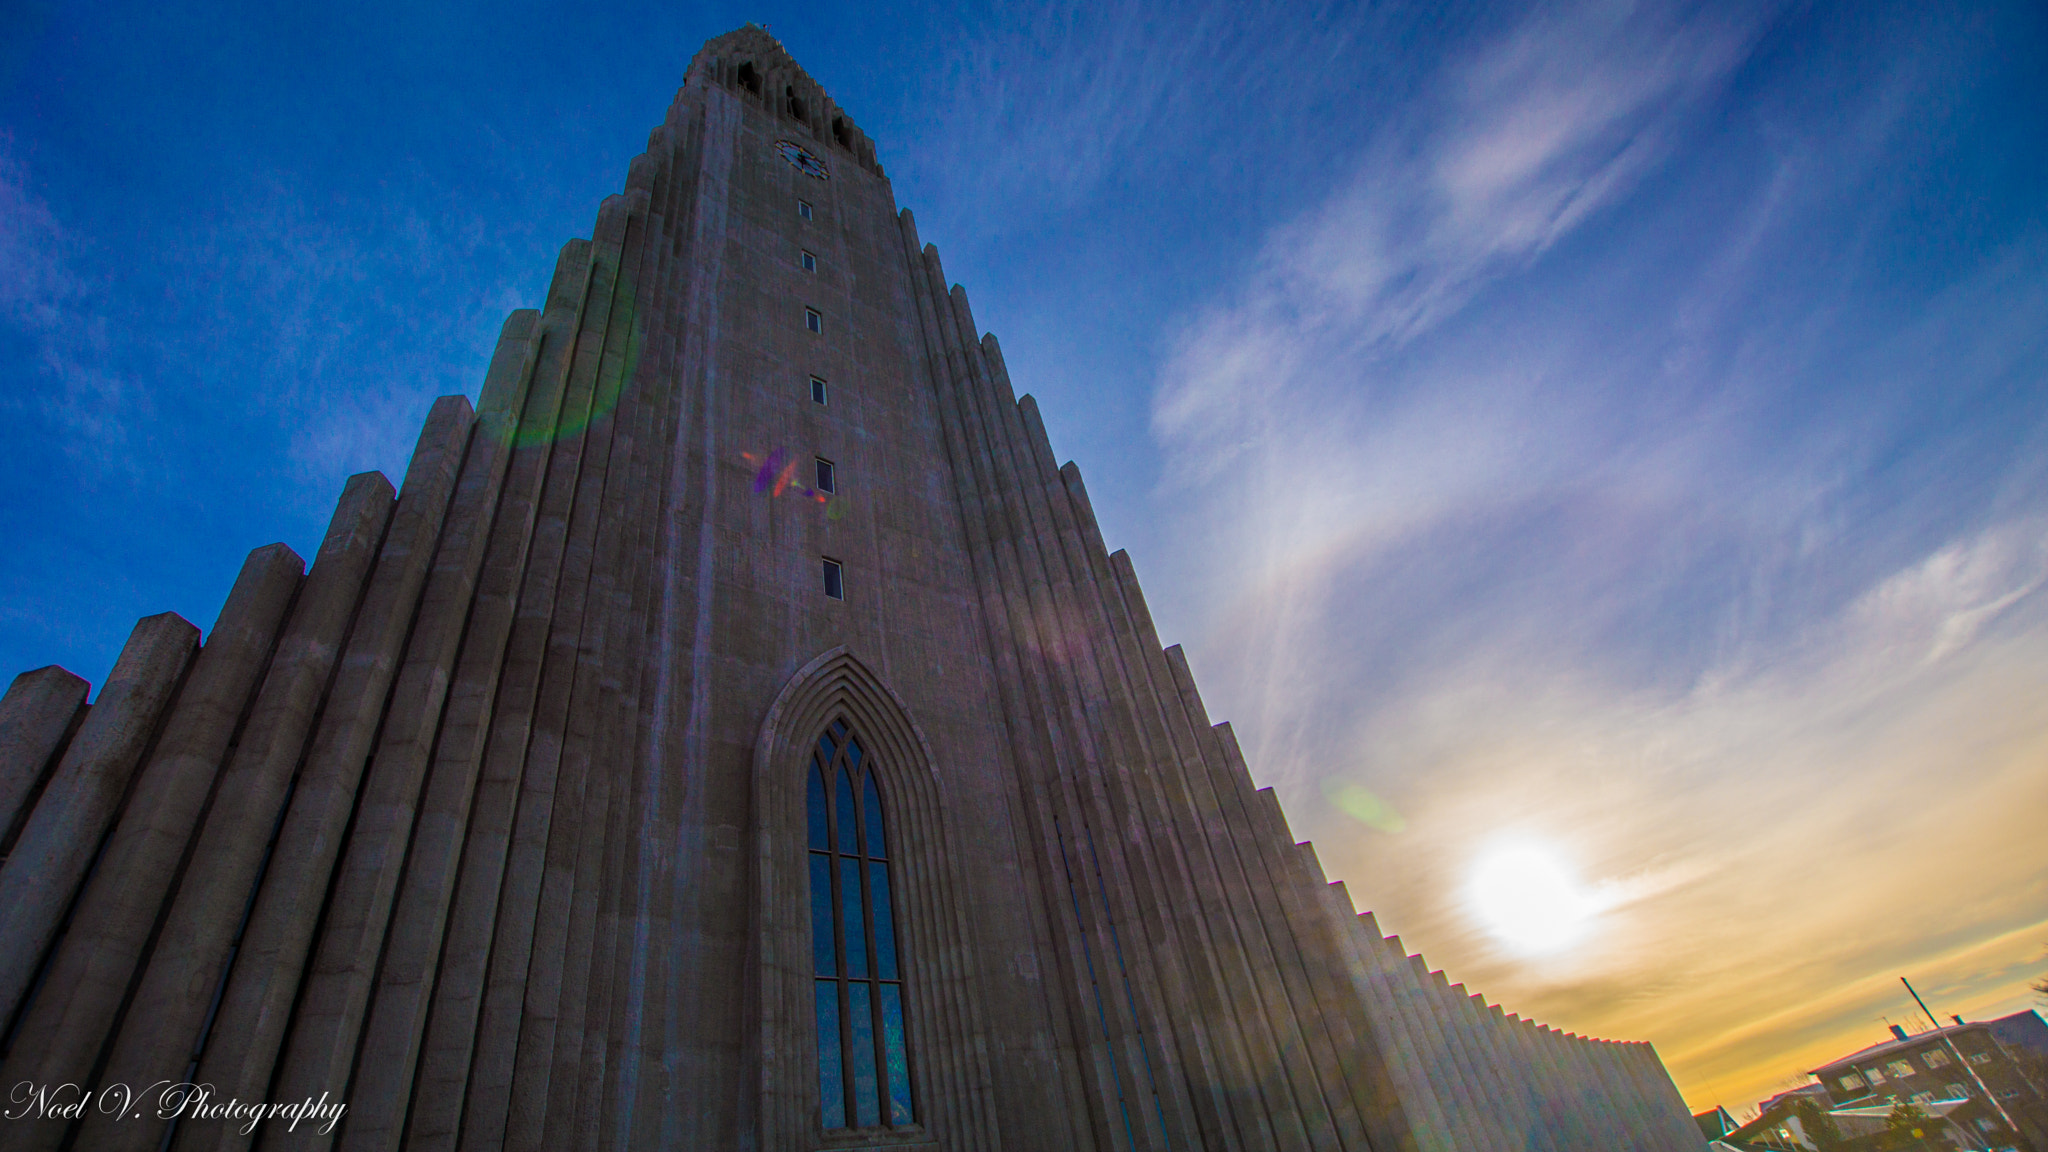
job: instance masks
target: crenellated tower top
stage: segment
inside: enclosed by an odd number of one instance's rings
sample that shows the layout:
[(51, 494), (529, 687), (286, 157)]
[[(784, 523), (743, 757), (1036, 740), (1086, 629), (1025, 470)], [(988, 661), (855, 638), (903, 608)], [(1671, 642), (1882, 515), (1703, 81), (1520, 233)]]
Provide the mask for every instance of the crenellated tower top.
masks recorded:
[(823, 144), (847, 153), (862, 167), (879, 176), (886, 176), (876, 158), (874, 144), (765, 28), (751, 23), (708, 41), (693, 60), (686, 75), (686, 86), (718, 84), (749, 100), (754, 101)]

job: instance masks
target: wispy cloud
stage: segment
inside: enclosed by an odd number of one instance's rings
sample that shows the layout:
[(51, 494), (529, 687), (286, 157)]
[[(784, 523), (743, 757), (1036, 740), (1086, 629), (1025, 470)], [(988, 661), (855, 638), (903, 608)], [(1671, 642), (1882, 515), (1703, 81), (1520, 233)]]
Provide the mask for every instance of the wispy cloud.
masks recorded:
[(1, 402), (27, 409), (62, 430), (67, 450), (99, 467), (119, 467), (136, 424), (150, 417), (149, 396), (112, 363), (108, 322), (101, 288), (80, 270), (80, 245), (32, 188), (28, 168), (13, 155), (12, 138), (0, 132), (0, 314), (30, 342), (43, 375), (17, 371), (18, 394)]
[(1357, 164), (1351, 184), (1310, 216), (1274, 233), (1246, 290), (1192, 322), (1165, 376), (1155, 409), (1155, 427), (1178, 457), (1178, 474), (1205, 478), (1230, 465), (1276, 417), (1285, 418), (1289, 392), (1314, 389), (1319, 374), (1305, 368), (1380, 356), (1438, 325), (1496, 277), (1514, 271), (1627, 192), (1669, 148), (1673, 132), (1740, 60), (1757, 24), (1681, 20), (1663, 6), (1589, 6), (1538, 18), (1440, 78), (1434, 100), (1388, 130)]

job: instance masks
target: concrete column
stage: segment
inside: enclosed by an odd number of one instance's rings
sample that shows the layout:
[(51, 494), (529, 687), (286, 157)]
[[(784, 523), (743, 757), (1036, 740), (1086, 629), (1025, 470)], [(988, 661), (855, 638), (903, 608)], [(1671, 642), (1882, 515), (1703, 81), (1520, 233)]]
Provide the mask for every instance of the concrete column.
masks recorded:
[(1362, 985), (1364, 997), (1375, 1026), (1392, 1036), (1391, 1062), (1420, 1148), (1425, 1152), (1453, 1152), (1454, 1127), (1441, 1094), (1429, 1072), (1427, 1042), (1400, 982), (1407, 962), (1383, 935), (1372, 912), (1356, 913), (1341, 881), (1333, 886), (1333, 907), (1351, 923), (1353, 948), (1363, 970)]
[[(305, 565), (285, 544), (274, 544), (251, 552), (173, 707), (152, 756), (136, 778), (131, 795), (80, 900), (0, 1077), (6, 1083), (85, 1083), (109, 1034), (235, 731), (271, 657), (276, 632), (298, 588)], [(64, 1126), (41, 1123), (26, 1127), (34, 1145), (55, 1148)]]
[(1478, 1059), (1454, 1011), (1456, 1003), (1445, 974), (1440, 970), (1429, 970), (1421, 955), (1411, 955), (1409, 959), (1421, 991), (1420, 1002), (1425, 1008), (1429, 1025), (1441, 1036), (1446, 1062), (1455, 1072), (1452, 1077), (1452, 1092), (1469, 1144), (1475, 1147), (1485, 1147), (1495, 1142), (1495, 1134), (1487, 1120), (1489, 1113), (1485, 1084), (1486, 1069)]
[[(1220, 1124), (1251, 1150), (1276, 1148), (1274, 1122), (1265, 1105), (1264, 1071), (1272, 1065), (1253, 1060), (1252, 1048), (1263, 1022), (1252, 1002), (1250, 969), (1231, 920), (1223, 913), (1227, 900), (1199, 807), (1184, 770), (1185, 757), (1195, 756), (1191, 733), (1168, 699), (1168, 670), (1127, 552), (1109, 553), (1104, 599), (1112, 618), (1139, 717), (1156, 751), (1148, 775), (1164, 859), (1172, 861), (1181, 872), (1175, 883), (1186, 896), (1173, 902), (1189, 952), (1187, 959), (1199, 993), (1200, 1025), (1216, 1061), (1215, 1079), (1203, 1086), (1216, 1098), (1210, 1103)], [(1078, 502), (1085, 498), (1077, 472), (1067, 486)]]
[[(472, 419), (467, 402), (458, 396), (437, 401), (426, 422), (331, 688), (275, 840), (239, 944), (233, 942), (234, 918), (188, 920), (186, 943), (173, 956), (153, 955), (108, 1064), (106, 1079), (146, 1085), (166, 1078), (183, 1081), (212, 1034), (246, 1049), (253, 1078), (236, 1092), (267, 1091), (271, 1060), (289, 1019), (315, 924), (320, 916), (329, 880), (440, 531)], [(162, 1141), (164, 1125), (153, 1120), (88, 1118), (83, 1137), (96, 1148), (151, 1152)], [(234, 963), (211, 1032), (202, 1035), (209, 1007), (229, 962)], [(321, 1089), (337, 1096), (344, 1085)]]
[(1629, 1045), (1611, 1041), (1597, 1040), (1592, 1042), (1591, 1056), (1599, 1069), (1609, 1100), (1609, 1106), (1622, 1130), (1628, 1134), (1633, 1144), (1652, 1152), (1662, 1145), (1655, 1118), (1643, 1107), (1643, 1086), (1630, 1058)]
[(1571, 1063), (1568, 1049), (1570, 1041), (1562, 1031), (1539, 1024), (1538, 1034), (1541, 1038), (1546, 1068), (1551, 1078), (1555, 1142), (1563, 1152), (1582, 1152), (1590, 1147), (1588, 1141), (1595, 1136), (1588, 1128), (1581, 1098), (1582, 1086)]
[(139, 620), (84, 723), (55, 770), (0, 871), (0, 942), (0, 1006), (10, 1013), (18, 1010), (40, 963), (119, 809), (130, 783), (158, 729), (160, 717), (177, 690), (199, 641), (199, 630), (172, 612)]
[[(591, 514), (602, 490), (614, 421), (608, 419), (559, 444), (541, 497), (529, 574), (508, 660), (516, 663), (520, 683), (533, 685), (530, 710), (518, 720), (527, 731), (524, 775), (529, 784), (547, 783), (546, 804), (534, 808), (527, 839), (513, 843), (515, 889), (509, 887), (500, 904), (499, 947), (511, 964), (494, 963), (472, 1092), (490, 1089), (472, 1100), (464, 1140), (488, 1141), (501, 1123), (505, 1148), (537, 1147), (547, 1129), (565, 970), (574, 982), (579, 958), (567, 953), (586, 796), (586, 760), (564, 757), (564, 735), (587, 591)], [(569, 374), (564, 412), (588, 412), (609, 340), (627, 334), (612, 328), (622, 297), (625, 243), (641, 198), (607, 199), (593, 233), (590, 279)], [(484, 1123), (486, 1109), (503, 1118)]]
[(1518, 1055), (1520, 1082), (1524, 1087), (1521, 1109), (1525, 1130), (1532, 1134), (1531, 1146), (1544, 1152), (1555, 1152), (1557, 1145), (1553, 1098), (1555, 1094), (1548, 1067), (1541, 1049), (1541, 1037), (1532, 1021), (1510, 1016), (1509, 1020)]
[(395, 1147), (412, 1090), (421, 1033), (441, 951), (441, 932), (454, 890), (453, 871), (468, 824), (482, 742), (488, 728), (510, 616), (509, 588), (515, 588), (523, 571), (531, 517), (500, 502), (533, 359), (534, 311), (521, 309), (507, 318), (485, 382), (476, 430), (452, 506), (435, 577), (463, 583), (472, 549), (449, 539), (459, 531), (472, 539), (489, 534), (489, 550), (475, 579), (476, 595), (467, 609), (467, 632), (449, 690), (426, 797), (422, 804), (377, 981), (377, 992), (364, 1026), (343, 1141), (345, 1147)]
[[(605, 685), (615, 637), (606, 627), (617, 573), (601, 549), (614, 535), (603, 531), (604, 520), (622, 528), (631, 503), (625, 492), (633, 466), (631, 424), (642, 406), (628, 402), (591, 427), (565, 545), (564, 574), (550, 641), (550, 667), (543, 687), (547, 722), (574, 774), (585, 780), (586, 800), (578, 833), (565, 936), (567, 958), (557, 996), (555, 1037), (548, 1082), (548, 1109), (540, 1147), (591, 1143), (595, 1132), (578, 1124), (586, 1049), (591, 1040), (590, 1000), (594, 973), (598, 971), (597, 932), (608, 843), (624, 800), (621, 785), (628, 777), (601, 750), (610, 734), (601, 730), (607, 698)], [(621, 391), (627, 351), (639, 337), (640, 280), (647, 222), (645, 192), (634, 190), (623, 203), (619, 269), (600, 353), (594, 360), (598, 391), (615, 394)]]
[(1035, 850), (1020, 861), (1037, 883), (1025, 885), (1036, 955), (1054, 957), (1054, 971), (1045, 974), (1060, 990), (1038, 1029), (1026, 1058), (1062, 1085), (1060, 1095), (1044, 1100), (1049, 1109), (1060, 1099), (1084, 1101), (1088, 1106), (1055, 1111), (1067, 1123), (1066, 1142), (1076, 1147), (1099, 1147), (1111, 1139), (1100, 1090), (1091, 1094), (1083, 1086), (1084, 1073), (1101, 1083), (1102, 1069), (1095, 1057), (1084, 1055), (1085, 1031), (1090, 1025), (1074, 991), (1085, 968), (1071, 915), (1052, 894), (1061, 882), (1052, 873), (1053, 835), (1038, 777), (1042, 768), (1056, 765), (1040, 701), (1017, 650), (1014, 555), (1007, 557), (992, 539), (990, 508), (985, 500), (990, 471), (977, 430), (963, 406), (959, 381), (965, 370), (958, 343), (947, 336), (942, 275), (934, 248), (918, 249), (913, 222), (907, 213), (900, 216), (912, 293), (926, 344), (926, 360), (945, 436), (991, 654), (996, 664), (994, 681), (1006, 715), (1016, 719), (1007, 734), (1015, 773), (1005, 775), (1006, 799)]
[[(1184, 1046), (1185, 1093), (1194, 1112), (1198, 1139), (1205, 1146), (1235, 1149), (1244, 1141), (1255, 1147), (1270, 1144), (1270, 1132), (1244, 1092), (1253, 1082), (1234, 1005), (1223, 972), (1230, 961), (1210, 943), (1210, 925), (1203, 912), (1209, 906), (1197, 881), (1203, 858), (1197, 838), (1185, 836), (1171, 781), (1178, 775), (1175, 749), (1148, 674), (1147, 652), (1158, 648), (1139, 639), (1131, 608), (1123, 600), (1119, 555), (1107, 553), (1078, 469), (1071, 462), (1057, 471), (1082, 539), (1076, 551), (1085, 556), (1107, 631), (1106, 658), (1142, 758), (1129, 777), (1163, 890), (1151, 912), (1160, 918), (1159, 935), (1173, 954), (1166, 958), (1169, 1003), (1183, 1007), (1167, 1013), (1176, 1039)], [(1035, 405), (1026, 397), (1018, 403), (1038, 445), (1045, 441)]]
[[(156, 974), (136, 1000), (155, 1012), (167, 987), (190, 994), (171, 1009), (182, 1010), (194, 1032), (213, 990), (305, 742), (308, 731), (389, 516), (392, 490), (382, 476), (372, 473), (351, 478), (287, 624), (229, 764), (221, 778), (144, 970)], [(147, 1026), (158, 1017), (131, 1012), (128, 1019)]]
[(1309, 1058), (1307, 1040), (1291, 1010), (1279, 966), (1258, 908), (1258, 897), (1245, 856), (1254, 845), (1239, 843), (1242, 815), (1233, 802), (1236, 783), (1230, 776), (1219, 739), (1209, 721), (1180, 648), (1172, 645), (1162, 653), (1166, 667), (1162, 687), (1177, 704), (1194, 740), (1195, 756), (1188, 766), (1188, 778), (1207, 825), (1212, 850), (1231, 904), (1230, 919), (1249, 961), (1251, 989), (1267, 1033), (1252, 1055), (1268, 1062), (1267, 1108), (1282, 1146), (1320, 1147), (1336, 1138), (1331, 1118), (1322, 1098), (1321, 1084)]
[[(656, 388), (655, 382), (674, 380), (671, 284), (675, 276), (674, 262), (654, 261), (658, 274), (642, 274), (649, 294), (641, 307), (648, 333), (637, 365), (629, 364), (626, 390), (641, 395), (631, 433), (633, 468), (627, 487), (630, 497), (619, 538), (604, 545), (616, 570), (606, 628), (616, 638), (607, 655), (606, 707), (599, 756), (614, 766), (626, 798), (611, 836), (605, 886), (609, 900), (599, 942), (609, 966), (603, 990), (604, 1031), (591, 1046), (583, 1092), (593, 1116), (578, 1126), (595, 1133), (599, 1150), (623, 1150), (643, 1144), (655, 1136), (643, 1117), (644, 1136), (631, 1130), (639, 1053), (635, 1034), (644, 1000), (634, 976), (644, 971), (651, 952), (647, 906), (652, 894), (639, 872), (638, 860), (649, 848), (640, 834), (659, 788), (648, 766), (659, 763), (652, 739), (655, 723), (643, 701), (660, 673), (649, 658), (659, 605), (660, 506), (668, 480), (666, 448), (678, 438), (682, 388)], [(670, 252), (675, 189), (673, 153), (657, 140), (650, 143), (652, 209), (645, 244), (651, 256)]]
[[(451, 694), (450, 732), (475, 732), (479, 772), (438, 962), (441, 970), (422, 1045), (407, 1143), (425, 1149), (453, 1149), (468, 1093), (474, 1092), (471, 1071), (512, 831), (515, 817), (530, 824), (537, 816), (533, 804), (520, 805), (532, 704), (538, 674), (528, 653), (536, 608), (522, 608), (522, 593), (551, 446), (546, 438), (523, 433), (503, 483), (498, 518), (472, 616), (473, 639)], [(567, 365), (589, 279), (590, 242), (578, 239), (562, 248), (544, 312), (538, 318), (521, 429), (554, 428), (560, 416)], [(487, 664), (483, 656), (495, 644), (499, 655)]]
[[(636, 357), (608, 347), (601, 377), (617, 380), (624, 396), (613, 441), (606, 502), (617, 511), (598, 525), (584, 641), (579, 657), (569, 722), (571, 746), (592, 759), (608, 777), (608, 816), (593, 877), (595, 914), (585, 950), (591, 957), (582, 995), (583, 1041), (572, 1130), (582, 1142), (604, 1148), (621, 1147), (616, 1135), (607, 1133), (617, 1100), (607, 1100), (618, 1075), (622, 1017), (618, 995), (621, 933), (630, 903), (631, 858), (639, 846), (631, 832), (640, 822), (643, 719), (638, 703), (652, 564), (654, 493), (659, 490), (656, 449), (670, 410), (667, 395), (656, 391), (651, 382), (668, 378), (648, 367), (644, 350)], [(653, 156), (635, 162), (650, 191), (650, 210), (629, 229), (628, 249), (634, 285), (621, 331), (635, 341), (657, 326), (665, 228), (653, 195)]]
[(1610, 1148), (1619, 1134), (1603, 1110), (1596, 1078), (1586, 1064), (1584, 1039), (1572, 1033), (1558, 1033), (1555, 1038), (1557, 1063), (1569, 1090), (1569, 1109), (1567, 1121), (1568, 1147), (1574, 1152)]
[(1658, 1120), (1662, 1140), (1661, 1147), (1688, 1152), (1696, 1152), (1699, 1143), (1697, 1126), (1692, 1122), (1690, 1111), (1652, 1044), (1642, 1041), (1629, 1047), (1639, 1066), (1646, 1099), (1646, 1106)]
[[(1114, 885), (1102, 873), (1091, 800), (1101, 769), (1091, 723), (1070, 670), (1045, 659), (1046, 652), (1065, 651), (1068, 639), (1053, 600), (1055, 590), (1039, 544), (1029, 494), (1020, 477), (1005, 415), (1006, 399), (995, 394), (964, 292), (957, 284), (948, 292), (935, 250), (927, 248), (924, 263), (938, 331), (945, 346), (951, 384), (984, 487), (981, 500), (1013, 629), (1006, 641), (1017, 646), (1018, 665), (1047, 725), (1051, 757), (1033, 762), (1051, 770), (1030, 796), (1040, 817), (1035, 830), (1047, 863), (1048, 892), (1070, 897), (1052, 899), (1056, 920), (1064, 926), (1071, 916), (1069, 1002), (1081, 1018), (1075, 1030), (1086, 1067), (1098, 1083), (1090, 1112), (1099, 1124), (1098, 1138), (1108, 1147), (1122, 1147), (1119, 1135), (1151, 1148), (1162, 1138), (1148, 1105), (1152, 1094), (1139, 1044), (1138, 1023), (1116, 985), (1111, 940), (1113, 910), (1103, 902)], [(1111, 1102), (1120, 1095), (1129, 1114), (1119, 1117)]]
[(1076, 467), (1057, 467), (1035, 403), (1029, 395), (1005, 405), (1012, 390), (998, 341), (990, 334), (980, 342), (996, 404), (1008, 427), (1019, 480), (1028, 495), (1056, 600), (1071, 605), (1061, 618), (1069, 638), (1084, 711), (1097, 725), (1104, 760), (1090, 797), (1096, 817), (1106, 827), (1143, 827), (1148, 834), (1109, 837), (1102, 871), (1116, 922), (1129, 925), (1117, 933), (1128, 972), (1127, 994), (1146, 1046), (1140, 1051), (1158, 1100), (1160, 1139), (1170, 1147), (1209, 1143), (1220, 1148), (1234, 1146), (1213, 1107), (1200, 1108), (1189, 1089), (1188, 1065), (1196, 1067), (1202, 1080), (1213, 1080), (1214, 1073), (1198, 1022), (1170, 1008), (1194, 999), (1183, 961), (1185, 950), (1171, 905), (1188, 902), (1185, 887), (1168, 887), (1182, 875), (1157, 849), (1158, 817), (1147, 802), (1151, 764), (1157, 753), (1136, 718), (1126, 672), (1101, 594), (1104, 581), (1113, 579), (1099, 541), (1084, 537), (1080, 520), (1088, 514)]
[(85, 703), (89, 683), (60, 667), (53, 665), (16, 675), (0, 705), (0, 847), (53, 766)]

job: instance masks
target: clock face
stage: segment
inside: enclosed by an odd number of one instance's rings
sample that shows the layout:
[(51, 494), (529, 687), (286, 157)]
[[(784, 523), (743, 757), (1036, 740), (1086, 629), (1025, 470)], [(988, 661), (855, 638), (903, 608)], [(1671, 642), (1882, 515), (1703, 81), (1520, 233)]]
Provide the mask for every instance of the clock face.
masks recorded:
[(790, 164), (811, 177), (822, 180), (828, 178), (829, 172), (825, 163), (822, 159), (801, 146), (785, 140), (775, 143), (775, 149)]

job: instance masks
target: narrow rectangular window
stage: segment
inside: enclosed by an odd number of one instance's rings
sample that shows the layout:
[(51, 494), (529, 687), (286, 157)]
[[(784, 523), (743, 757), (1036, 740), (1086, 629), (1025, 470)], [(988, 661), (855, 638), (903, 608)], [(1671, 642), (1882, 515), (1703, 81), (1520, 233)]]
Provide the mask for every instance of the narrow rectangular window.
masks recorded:
[(808, 220), (813, 219), (813, 211), (812, 206), (809, 202), (799, 199), (797, 202), (799, 218)]
[(808, 272), (815, 272), (817, 267), (815, 255), (808, 251), (801, 251), (801, 265), (803, 269)]
[(822, 315), (815, 309), (805, 308), (805, 322), (808, 330), (814, 333), (822, 333)]
[(818, 457), (815, 462), (816, 487), (818, 491), (830, 494), (836, 491), (835, 483), (834, 466), (832, 462)]
[(815, 404), (824, 405), (828, 403), (827, 382), (820, 378), (813, 376), (810, 380), (810, 393)]
[(823, 573), (825, 592), (828, 597), (837, 600), (843, 600), (842, 565), (836, 560), (825, 558), (823, 562)]

